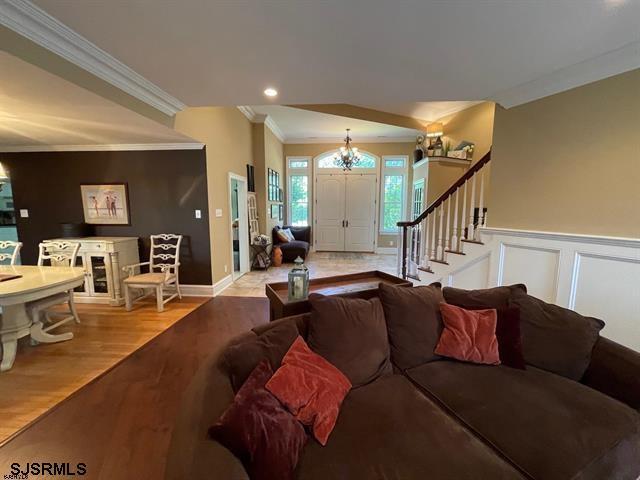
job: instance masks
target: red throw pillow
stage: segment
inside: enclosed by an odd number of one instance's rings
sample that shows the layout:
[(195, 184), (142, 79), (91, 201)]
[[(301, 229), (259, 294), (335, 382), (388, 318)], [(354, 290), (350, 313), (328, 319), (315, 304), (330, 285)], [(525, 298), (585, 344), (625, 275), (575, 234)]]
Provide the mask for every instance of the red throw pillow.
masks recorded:
[(233, 404), (228, 408), (217, 423), (209, 428), (209, 435), (233, 452), (243, 463), (251, 479), (270, 480), (293, 479), (295, 468), (307, 439), (304, 427), (282, 405), (277, 398), (265, 389), (265, 385), (272, 376), (273, 372), (268, 360), (264, 359), (256, 367), (235, 396)]
[(324, 446), (327, 442), (328, 438), (336, 423), (342, 401), (351, 388), (351, 384), (347, 377), (334, 366), (318, 354), (312, 352), (302, 337), (298, 336), (283, 359), (280, 367), (266, 385), (266, 389), (281, 401), (301, 423), (310, 427), (315, 438)]
[(474, 363), (494, 365), (500, 364), (498, 342), (496, 336), (497, 314), (496, 309), (474, 310), (468, 310), (441, 302), (440, 307), (444, 324), (444, 329), (435, 350), (436, 354)]

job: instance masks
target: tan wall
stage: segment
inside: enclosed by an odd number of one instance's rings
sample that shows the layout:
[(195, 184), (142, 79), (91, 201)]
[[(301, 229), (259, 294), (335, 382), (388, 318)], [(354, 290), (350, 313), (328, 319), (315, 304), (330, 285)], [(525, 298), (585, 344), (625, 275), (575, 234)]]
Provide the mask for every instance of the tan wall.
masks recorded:
[(427, 203), (430, 204), (434, 201), (458, 180), (464, 173), (467, 169), (467, 165), (463, 165), (446, 162), (430, 162), (428, 169), (427, 196)]
[(286, 189), (286, 178), (285, 173), (283, 144), (265, 124), (259, 123), (253, 125), (253, 132), (254, 146), (253, 144), (256, 185), (256, 192), (258, 203), (259, 224), (260, 232), (269, 235), (275, 225), (282, 225), (282, 222), (276, 218), (271, 219), (270, 214), (271, 205), (279, 202), (268, 202), (268, 167), (280, 173), (280, 188)]
[[(380, 157), (387, 155), (404, 155), (408, 156), (410, 165), (413, 160), (414, 143), (356, 143), (353, 144), (361, 150), (369, 152)], [(284, 156), (309, 156), (313, 158), (325, 152), (335, 149), (341, 145), (325, 144), (284, 144)], [(396, 235), (378, 234), (378, 247), (396, 247)], [(409, 190), (407, 196), (407, 219), (409, 214), (412, 179), (412, 170), (411, 165), (408, 170), (408, 182)], [(376, 216), (379, 222), (379, 210)], [(311, 212), (311, 218), (313, 218), (313, 212)]]
[(498, 107), (496, 114), (492, 160), (491, 190), (489, 194), (488, 226), (521, 229), (640, 238), (640, 150), (638, 139), (640, 128), (640, 69), (638, 69), (506, 110)]
[(461, 111), (438, 119), (437, 121), (442, 122), (444, 131), (443, 142), (447, 141), (451, 141), (451, 148), (454, 149), (461, 141), (465, 140), (475, 144), (475, 148), (473, 160), (476, 161), (484, 156), (490, 150), (493, 138), (493, 134), (495, 103), (491, 102), (484, 102)]
[[(200, 108), (189, 108), (177, 114), (175, 120), (175, 130), (190, 136), (206, 145), (206, 155), (212, 266), (212, 274), (214, 283), (229, 275), (232, 269), (231, 256), (229, 202), (229, 186), (228, 173), (231, 172), (246, 177), (246, 164), (253, 164), (252, 155), (252, 135), (251, 124), (243, 114), (235, 107), (204, 107)], [(222, 217), (216, 217), (215, 209), (222, 209)]]

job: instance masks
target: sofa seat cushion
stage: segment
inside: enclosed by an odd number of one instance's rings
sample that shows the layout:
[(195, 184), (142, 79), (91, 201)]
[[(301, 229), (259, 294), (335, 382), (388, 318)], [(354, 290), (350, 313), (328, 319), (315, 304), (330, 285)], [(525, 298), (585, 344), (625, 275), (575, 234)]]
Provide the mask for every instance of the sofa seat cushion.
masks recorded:
[(283, 251), (298, 250), (304, 251), (306, 253), (309, 249), (309, 243), (304, 241), (296, 240), (291, 240), (287, 242), (279, 245)]
[(323, 447), (312, 441), (307, 444), (298, 465), (296, 478), (303, 480), (315, 480), (382, 479), (386, 480), (423, 479), (436, 480), (519, 479), (526, 478), (431, 401), (403, 375), (384, 376), (367, 385), (351, 391), (344, 400), (337, 423), (327, 445)]
[(493, 446), (503, 455), (533, 478), (542, 480), (625, 479), (635, 480), (640, 473), (640, 415), (629, 407), (586, 386), (561, 376), (532, 367), (522, 370), (499, 366), (488, 366), (441, 360), (410, 369), (406, 373), (409, 378), (448, 411)]

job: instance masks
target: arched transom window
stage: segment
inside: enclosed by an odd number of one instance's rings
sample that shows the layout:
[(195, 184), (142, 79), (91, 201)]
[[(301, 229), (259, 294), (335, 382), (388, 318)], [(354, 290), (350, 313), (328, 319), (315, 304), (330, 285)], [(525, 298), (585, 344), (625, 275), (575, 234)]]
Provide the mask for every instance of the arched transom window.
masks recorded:
[[(337, 150), (326, 152), (317, 157), (317, 167), (320, 169), (341, 169), (341, 167), (333, 156), (333, 155)], [(362, 157), (360, 161), (352, 167), (354, 169), (372, 169), (376, 168), (376, 156), (367, 152), (361, 151)]]

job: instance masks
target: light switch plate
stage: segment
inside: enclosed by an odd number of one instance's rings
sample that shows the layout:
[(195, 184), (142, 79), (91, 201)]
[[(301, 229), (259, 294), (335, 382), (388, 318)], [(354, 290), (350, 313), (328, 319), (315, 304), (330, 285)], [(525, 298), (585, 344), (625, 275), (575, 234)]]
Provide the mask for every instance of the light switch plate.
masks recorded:
[(222, 217), (223, 213), (222, 214), (222, 209), (216, 209), (215, 212), (215, 216), (218, 217)]
[(23, 218), (27, 218), (29, 217), (29, 213), (28, 209), (20, 209), (20, 217)]
[(201, 211), (200, 209), (196, 209), (195, 212), (195, 218), (197, 219), (201, 219), (202, 217)]

